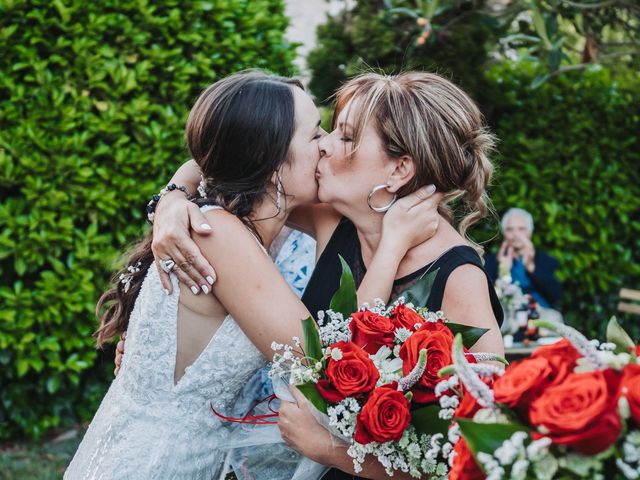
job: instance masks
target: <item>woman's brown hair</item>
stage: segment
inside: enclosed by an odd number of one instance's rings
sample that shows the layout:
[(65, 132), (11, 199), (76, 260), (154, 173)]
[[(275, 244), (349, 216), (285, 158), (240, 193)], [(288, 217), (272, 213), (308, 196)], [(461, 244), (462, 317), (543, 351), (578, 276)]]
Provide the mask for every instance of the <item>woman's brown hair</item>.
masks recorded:
[[(295, 108), (292, 88), (303, 88), (299, 81), (255, 71), (246, 71), (226, 77), (207, 88), (197, 100), (189, 115), (186, 130), (186, 142), (190, 153), (201, 169), (205, 182), (206, 196), (195, 201), (198, 205), (213, 204), (221, 206), (238, 217), (257, 234), (250, 216), (253, 209), (266, 195), (273, 176), (288, 159), (289, 147), (295, 131)], [(152, 231), (135, 246), (129, 257), (125, 268), (114, 276), (114, 285), (100, 297), (96, 309), (101, 324), (94, 335), (99, 347), (127, 329), (129, 319), (149, 268), (153, 265)]]
[(435, 74), (420, 72), (408, 72), (393, 76), (367, 73), (351, 79), (338, 90), (335, 97), (334, 129), (339, 114), (350, 101), (357, 104), (357, 115), (352, 115), (354, 149), (358, 149), (358, 144), (365, 126), (371, 121), (380, 138), (386, 153), (391, 159), (407, 155), (413, 159), (416, 171), (414, 178), (398, 192), (400, 197), (432, 183), (446, 196), (440, 206), (440, 213), (453, 225), (455, 213), (450, 204), (459, 199), (466, 208), (458, 224), (458, 230), (481, 254), (483, 249), (467, 237), (467, 229), (493, 209), (486, 191), (492, 176), (493, 168), (489, 155), (494, 145), (494, 137), (488, 132), (479, 109), (467, 94), (448, 80)]

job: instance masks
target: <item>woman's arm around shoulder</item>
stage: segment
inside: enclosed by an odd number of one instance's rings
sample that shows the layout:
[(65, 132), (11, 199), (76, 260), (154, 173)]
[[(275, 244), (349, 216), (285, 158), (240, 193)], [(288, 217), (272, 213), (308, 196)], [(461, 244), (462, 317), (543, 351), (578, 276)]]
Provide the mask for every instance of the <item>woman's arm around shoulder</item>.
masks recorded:
[(309, 313), (279, 273), (276, 267), (248, 228), (235, 216), (221, 209), (217, 209), (204, 213), (214, 229), (225, 232), (224, 235), (194, 235), (194, 239), (205, 257), (218, 274), (218, 279), (213, 286), (213, 293), (224, 306), (255, 346), (269, 359), (273, 353), (271, 346), (272, 342), (291, 344), (294, 335), (302, 339), (301, 320), (308, 317)]

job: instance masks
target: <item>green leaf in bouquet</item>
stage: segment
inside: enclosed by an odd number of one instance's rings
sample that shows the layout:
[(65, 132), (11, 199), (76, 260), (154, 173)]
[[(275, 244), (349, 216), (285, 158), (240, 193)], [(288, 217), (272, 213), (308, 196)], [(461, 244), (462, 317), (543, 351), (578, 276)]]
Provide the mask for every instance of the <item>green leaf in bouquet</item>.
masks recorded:
[(630, 353), (630, 351), (635, 351), (635, 344), (631, 338), (618, 322), (614, 315), (608, 322), (606, 335), (608, 342), (615, 344), (616, 347), (614, 351), (616, 353)]
[(441, 419), (439, 416), (440, 406), (436, 404), (433, 404), (411, 411), (411, 423), (415, 428), (418, 433), (432, 435), (437, 433), (441, 433), (446, 436), (451, 421)]
[(311, 316), (306, 319), (302, 320), (302, 324), (306, 356), (312, 361), (316, 362), (321, 360), (323, 356), (321, 343), (318, 329), (314, 320)]
[(402, 296), (404, 297), (406, 303), (411, 303), (416, 307), (425, 306), (429, 298), (434, 281), (439, 269), (436, 270), (421, 278), (415, 283), (397, 295), (398, 298)]
[(357, 295), (355, 283), (351, 269), (342, 256), (339, 255), (339, 259), (342, 267), (342, 271), (339, 288), (333, 296), (330, 303), (330, 309), (341, 314), (346, 318), (358, 310)]
[(455, 336), (455, 335), (459, 333), (461, 334), (464, 347), (470, 349), (489, 329), (478, 327), (474, 327), (466, 325), (458, 324), (450, 322), (445, 323)]
[(321, 395), (318, 390), (316, 384), (311, 382), (309, 382), (296, 386), (302, 393), (311, 403), (316, 409), (323, 413), (327, 414), (327, 404), (325, 400)]
[(503, 442), (511, 438), (514, 433), (520, 431), (529, 432), (528, 428), (522, 425), (514, 423), (477, 423), (472, 420), (460, 419), (456, 419), (462, 433), (469, 447), (475, 456), (479, 452), (493, 454), (497, 448), (501, 446)]

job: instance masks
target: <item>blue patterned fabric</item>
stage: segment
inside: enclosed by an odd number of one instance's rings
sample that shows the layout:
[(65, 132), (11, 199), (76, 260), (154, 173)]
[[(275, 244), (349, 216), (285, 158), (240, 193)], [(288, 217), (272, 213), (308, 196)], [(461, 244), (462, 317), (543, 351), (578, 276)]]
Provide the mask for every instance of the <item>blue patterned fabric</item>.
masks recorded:
[(312, 273), (315, 265), (316, 241), (304, 233), (294, 230), (288, 237), (283, 245), (274, 261), (276, 265), (287, 282), (300, 298), (301, 297)]

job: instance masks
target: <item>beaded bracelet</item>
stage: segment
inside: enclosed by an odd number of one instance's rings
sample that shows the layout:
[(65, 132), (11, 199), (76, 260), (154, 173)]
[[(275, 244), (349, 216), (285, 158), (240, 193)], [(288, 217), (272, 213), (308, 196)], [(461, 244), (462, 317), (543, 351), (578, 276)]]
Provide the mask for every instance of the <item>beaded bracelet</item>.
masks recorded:
[(147, 205), (146, 207), (147, 215), (147, 219), (150, 224), (153, 224), (153, 221), (156, 208), (159, 202), (163, 197), (163, 196), (172, 191), (177, 190), (181, 191), (188, 196), (187, 188), (181, 185), (177, 185), (174, 183), (170, 183), (165, 188), (161, 189), (159, 193), (154, 195)]

